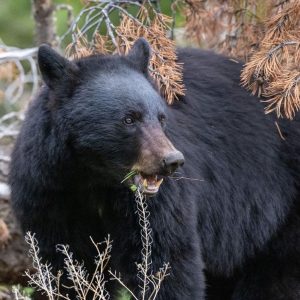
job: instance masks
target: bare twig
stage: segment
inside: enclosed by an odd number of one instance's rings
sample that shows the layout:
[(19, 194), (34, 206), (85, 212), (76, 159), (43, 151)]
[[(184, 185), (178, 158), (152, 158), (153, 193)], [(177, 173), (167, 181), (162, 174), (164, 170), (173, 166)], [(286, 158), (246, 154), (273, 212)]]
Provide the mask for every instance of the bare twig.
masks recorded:
[(139, 264), (137, 264), (138, 270), (138, 277), (143, 285), (140, 286), (141, 292), (142, 300), (145, 300), (146, 294), (149, 289), (149, 277), (151, 273), (152, 275), (151, 266), (152, 263), (151, 258), (152, 232), (149, 219), (150, 214), (147, 208), (147, 198), (141, 193), (139, 187), (136, 192), (135, 200), (137, 207), (137, 212), (139, 219), (139, 223), (141, 230), (142, 252), (141, 250), (142, 258), (142, 262)]
[[(72, 285), (70, 288), (72, 288), (76, 291), (78, 299), (85, 300), (88, 294), (92, 294), (93, 298), (91, 299), (107, 300), (109, 299), (109, 295), (105, 288), (106, 281), (104, 277), (104, 272), (110, 258), (111, 246), (111, 241), (109, 236), (103, 243), (95, 243), (92, 239), (92, 242), (96, 249), (98, 254), (95, 261), (96, 265), (95, 270), (91, 278), (85, 269), (84, 265), (79, 263), (78, 261), (73, 258), (73, 254), (69, 251), (69, 247), (65, 245), (58, 245), (57, 250), (63, 254), (65, 258), (64, 263), (65, 269)], [(34, 235), (28, 232), (25, 238), (30, 247), (29, 254), (33, 261), (33, 267), (37, 271), (33, 274), (26, 270), (26, 274), (30, 280), (29, 283), (45, 294), (49, 300), (56, 300), (60, 299), (71, 300), (67, 294), (63, 294), (60, 290), (60, 280), (62, 273), (60, 270), (56, 276), (52, 272), (51, 265), (42, 262), (39, 256), (39, 250), (37, 242)], [(103, 251), (99, 250), (101, 246), (105, 247)]]

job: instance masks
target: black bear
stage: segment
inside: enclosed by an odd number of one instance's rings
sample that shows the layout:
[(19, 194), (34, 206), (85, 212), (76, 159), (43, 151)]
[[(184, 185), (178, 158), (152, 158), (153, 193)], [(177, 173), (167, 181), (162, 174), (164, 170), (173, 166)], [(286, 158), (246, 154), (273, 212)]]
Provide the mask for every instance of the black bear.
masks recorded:
[(298, 299), (300, 295), (300, 208), (298, 201), (300, 182), (300, 129), (297, 119), (293, 123), (278, 121), (284, 140), (278, 134), (273, 116), (264, 115), (262, 104), (241, 87), (239, 78), (242, 64), (211, 52), (193, 49), (178, 50), (178, 60), (183, 63), (186, 95), (170, 107), (166, 105), (148, 75), (149, 46), (145, 40), (139, 39), (127, 56), (93, 56), (73, 61), (67, 60), (46, 45), (39, 48), (38, 61), (45, 85), (31, 104), (13, 152), (10, 177), (13, 207), (24, 231), (36, 232), (43, 258), (59, 269), (62, 265), (62, 257), (55, 252), (55, 244), (69, 244), (77, 259), (84, 260), (89, 270), (93, 270), (94, 249), (88, 237), (101, 242), (109, 232), (113, 240), (111, 268), (121, 272), (126, 284), (133, 290), (138, 286), (135, 263), (141, 260), (140, 228), (137, 219), (134, 195), (127, 184), (121, 183), (130, 170), (137, 171), (133, 181), (151, 196), (147, 200), (153, 234), (152, 267), (155, 272), (165, 261), (171, 264), (170, 276), (165, 279), (157, 300), (200, 300), (204, 299), (261, 300)]

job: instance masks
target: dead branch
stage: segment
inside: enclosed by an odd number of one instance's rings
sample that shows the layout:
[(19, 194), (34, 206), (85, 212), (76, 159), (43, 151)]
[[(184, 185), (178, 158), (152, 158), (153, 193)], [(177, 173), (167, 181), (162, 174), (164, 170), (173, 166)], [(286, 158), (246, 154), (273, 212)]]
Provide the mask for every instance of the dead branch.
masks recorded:
[[(7, 103), (13, 104), (17, 102), (22, 96), (24, 92), (25, 87), (28, 83), (32, 85), (31, 94), (32, 96), (38, 88), (39, 80), (37, 64), (35, 59), (37, 51), (37, 48), (21, 49), (13, 47), (8, 47), (4, 45), (0, 45), (0, 80), (6, 81), (5, 90), (2, 90), (2, 96)], [(26, 60), (30, 66), (30, 71), (26, 71), (26, 70), (23, 64)]]
[[(179, 96), (184, 94), (184, 88), (182, 80), (182, 66), (177, 61), (174, 42), (168, 38), (169, 32), (174, 24), (172, 19), (160, 13), (157, 8), (158, 2), (154, 4), (149, 0), (143, 2), (126, 0), (118, 1), (110, 1), (90, 0), (74, 20), (68, 32), (62, 37), (61, 43), (67, 35), (71, 35), (72, 39), (72, 43), (68, 46), (66, 52), (69, 57), (77, 58), (95, 53), (113, 53), (126, 54), (129, 50), (137, 38), (142, 37), (146, 38), (150, 44), (152, 49), (152, 56), (149, 68), (150, 73), (160, 88), (168, 103), (170, 104)], [(111, 19), (111, 14), (119, 11), (120, 24), (114, 24)], [(134, 7), (139, 9), (135, 15), (130, 12), (129, 7)], [(106, 35), (99, 34), (100, 28), (105, 29)]]
[(243, 85), (249, 89), (253, 94), (257, 94), (264, 97), (264, 102), (268, 103), (265, 109), (266, 113), (275, 112), (278, 117), (286, 117), (291, 120), (300, 108), (300, 71), (299, 67), (300, 49), (300, 1), (286, 1), (281, 7), (279, 12), (270, 19), (266, 24), (266, 32), (264, 37), (259, 44), (259, 49), (253, 54), (243, 70), (241, 77)]

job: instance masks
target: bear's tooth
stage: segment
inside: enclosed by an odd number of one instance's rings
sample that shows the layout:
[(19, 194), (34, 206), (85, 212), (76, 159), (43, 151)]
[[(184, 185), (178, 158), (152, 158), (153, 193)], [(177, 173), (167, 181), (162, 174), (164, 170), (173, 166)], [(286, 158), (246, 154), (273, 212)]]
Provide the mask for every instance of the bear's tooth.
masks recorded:
[(162, 183), (164, 179), (162, 178), (158, 181), (157, 181), (155, 185), (157, 186), (155, 187), (160, 187), (160, 186)]
[(144, 179), (143, 182), (143, 186), (147, 188), (148, 184), (147, 183), (147, 179)]

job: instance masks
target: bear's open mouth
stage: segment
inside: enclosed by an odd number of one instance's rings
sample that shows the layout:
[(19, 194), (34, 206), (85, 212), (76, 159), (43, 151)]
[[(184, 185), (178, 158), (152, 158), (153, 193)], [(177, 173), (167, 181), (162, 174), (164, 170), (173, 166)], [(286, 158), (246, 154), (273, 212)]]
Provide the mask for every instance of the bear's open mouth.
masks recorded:
[(152, 195), (156, 194), (159, 190), (161, 183), (162, 185), (163, 179), (164, 178), (159, 178), (159, 176), (157, 175), (147, 175), (140, 173), (133, 177), (134, 184), (139, 188), (141, 192), (148, 195)]

